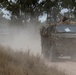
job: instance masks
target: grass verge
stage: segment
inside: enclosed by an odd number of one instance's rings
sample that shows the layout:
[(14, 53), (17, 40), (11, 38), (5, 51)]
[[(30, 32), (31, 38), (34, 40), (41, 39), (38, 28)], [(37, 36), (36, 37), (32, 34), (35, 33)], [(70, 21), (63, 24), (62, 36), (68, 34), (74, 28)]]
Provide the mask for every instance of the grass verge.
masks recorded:
[(62, 72), (57, 70), (57, 69), (51, 67), (49, 68), (48, 69), (47, 64), (46, 66), (44, 62), (39, 56), (35, 56), (31, 54), (28, 52), (22, 53), (24, 52), (14, 52), (12, 49), (1, 46), (0, 47), (0, 75), (66, 75), (66, 74)]

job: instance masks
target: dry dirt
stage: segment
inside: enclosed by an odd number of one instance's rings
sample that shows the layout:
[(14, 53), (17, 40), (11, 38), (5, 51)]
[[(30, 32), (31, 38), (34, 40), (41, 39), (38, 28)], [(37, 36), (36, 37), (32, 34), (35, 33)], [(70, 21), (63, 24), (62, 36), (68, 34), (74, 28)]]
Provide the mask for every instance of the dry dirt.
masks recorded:
[(57, 68), (59, 70), (63, 71), (68, 75), (76, 75), (76, 62), (68, 62), (70, 61), (62, 62), (52, 62), (46, 61), (46, 63), (48, 66), (48, 67), (52, 66)]

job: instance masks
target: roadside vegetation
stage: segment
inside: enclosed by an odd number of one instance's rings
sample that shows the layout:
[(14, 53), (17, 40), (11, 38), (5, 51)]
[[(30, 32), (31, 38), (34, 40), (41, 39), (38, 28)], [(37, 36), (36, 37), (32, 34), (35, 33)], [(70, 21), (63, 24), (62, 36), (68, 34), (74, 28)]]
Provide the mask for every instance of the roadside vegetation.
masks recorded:
[(22, 52), (16, 52), (11, 49), (12, 48), (8, 48), (1, 46), (0, 47), (0, 75), (66, 75), (66, 74), (62, 72), (57, 70), (57, 69), (51, 67), (49, 68), (48, 69), (47, 65), (45, 65), (44, 61), (39, 57), (41, 56), (35, 56), (29, 53), (29, 51), (24, 53)]

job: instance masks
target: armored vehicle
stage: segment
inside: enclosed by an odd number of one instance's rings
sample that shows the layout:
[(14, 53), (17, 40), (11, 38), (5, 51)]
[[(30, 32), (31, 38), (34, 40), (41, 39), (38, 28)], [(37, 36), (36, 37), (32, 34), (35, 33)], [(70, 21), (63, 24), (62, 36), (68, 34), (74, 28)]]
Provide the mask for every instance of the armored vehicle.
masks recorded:
[(48, 59), (52, 61), (59, 60), (57, 59), (64, 60), (62, 59), (70, 60), (74, 60), (75, 62), (76, 58), (76, 25), (74, 24), (61, 24), (59, 25), (52, 25), (51, 27), (51, 25), (47, 27), (42, 27), (40, 31), (41, 36), (41, 40), (42, 52), (43, 56)]

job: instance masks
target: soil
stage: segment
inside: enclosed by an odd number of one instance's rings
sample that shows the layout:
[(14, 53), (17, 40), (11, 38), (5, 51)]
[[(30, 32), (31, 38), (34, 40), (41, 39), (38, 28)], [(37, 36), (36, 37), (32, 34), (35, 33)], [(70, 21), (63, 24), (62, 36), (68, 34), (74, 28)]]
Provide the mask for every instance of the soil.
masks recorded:
[(52, 62), (46, 61), (46, 64), (50, 67), (51, 66), (55, 67), (59, 70), (63, 71), (68, 75), (76, 75), (76, 62), (64, 61), (66, 62)]

